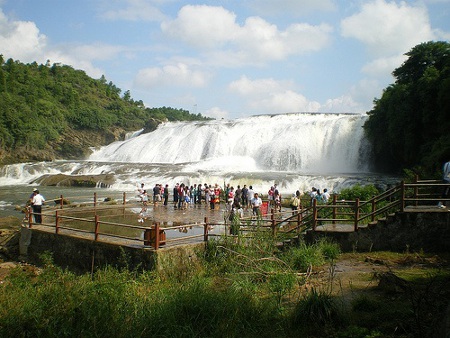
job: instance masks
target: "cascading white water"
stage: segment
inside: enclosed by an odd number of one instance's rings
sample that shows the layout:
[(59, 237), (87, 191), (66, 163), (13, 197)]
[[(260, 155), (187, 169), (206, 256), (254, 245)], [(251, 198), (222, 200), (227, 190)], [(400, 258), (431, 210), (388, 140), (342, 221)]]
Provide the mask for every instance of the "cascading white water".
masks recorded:
[[(398, 178), (370, 172), (369, 160), (370, 148), (363, 134), (363, 125), (367, 116), (347, 114), (285, 114), (269, 116), (257, 116), (229, 121), (222, 120), (216, 121), (164, 123), (154, 132), (143, 134), (139, 131), (131, 135), (124, 141), (116, 142), (95, 151), (87, 161), (59, 161), (15, 164), (0, 166), (0, 214), (8, 210), (14, 213), (13, 206), (27, 197), (30, 191), (29, 184), (39, 185), (43, 177), (57, 175), (112, 175), (116, 181), (109, 188), (115, 192), (126, 192), (132, 197), (136, 192), (136, 186), (143, 182), (151, 189), (156, 183), (167, 184), (172, 188), (177, 182), (189, 185), (207, 183), (211, 184), (252, 185), (255, 191), (265, 194), (273, 183), (277, 184), (284, 197), (298, 190), (306, 192), (313, 186), (333, 192), (358, 184), (375, 184), (381, 187), (398, 181)], [(57, 196), (64, 190), (64, 195), (70, 196), (71, 188), (43, 187), (48, 195), (53, 190)], [(80, 194), (74, 189), (74, 194)]]
[(367, 155), (369, 151), (362, 128), (366, 117), (361, 115), (341, 114), (285, 114), (257, 116), (229, 121), (224, 120), (201, 122), (178, 122), (164, 123), (155, 131), (112, 144), (94, 152), (88, 160), (93, 161), (140, 163), (192, 163), (185, 170), (212, 170), (241, 172), (256, 171), (290, 171), (305, 173), (352, 173), (367, 170)]

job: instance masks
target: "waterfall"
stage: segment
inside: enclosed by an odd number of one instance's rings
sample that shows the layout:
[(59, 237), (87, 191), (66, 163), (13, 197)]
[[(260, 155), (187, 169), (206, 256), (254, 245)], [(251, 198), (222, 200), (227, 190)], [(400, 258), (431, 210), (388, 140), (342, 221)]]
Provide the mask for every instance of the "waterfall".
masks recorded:
[(266, 193), (272, 184), (277, 183), (283, 194), (310, 190), (312, 186), (335, 192), (356, 184), (374, 184), (381, 186), (399, 181), (397, 177), (387, 177), (370, 171), (370, 147), (364, 136), (363, 125), (367, 116), (352, 114), (293, 114), (266, 115), (230, 120), (219, 120), (195, 122), (173, 122), (163, 123), (154, 132), (142, 134), (142, 130), (132, 134), (123, 141), (119, 141), (95, 150), (89, 158), (83, 161), (71, 160), (25, 163), (0, 166), (0, 203), (3, 190), (6, 197), (20, 185), (39, 185), (42, 178), (55, 175), (113, 175), (114, 181), (108, 189), (135, 194), (136, 186), (143, 182), (149, 187), (153, 187), (156, 183), (174, 185), (182, 182), (188, 185), (207, 183), (211, 184), (252, 185), (256, 191)]
[(136, 136), (126, 140), (115, 142), (94, 152), (88, 161), (107, 162), (177, 164), (189, 164), (183, 169), (187, 171), (208, 170), (242, 172), (275, 171), (297, 172), (302, 174), (315, 173), (329, 174), (334, 173), (352, 173), (368, 171), (368, 155), (370, 151), (368, 144), (364, 137), (363, 126), (367, 116), (350, 114), (322, 114), (294, 113), (296, 114), (264, 115), (232, 120), (220, 120), (196, 122), (170, 122), (162, 124), (153, 132)]

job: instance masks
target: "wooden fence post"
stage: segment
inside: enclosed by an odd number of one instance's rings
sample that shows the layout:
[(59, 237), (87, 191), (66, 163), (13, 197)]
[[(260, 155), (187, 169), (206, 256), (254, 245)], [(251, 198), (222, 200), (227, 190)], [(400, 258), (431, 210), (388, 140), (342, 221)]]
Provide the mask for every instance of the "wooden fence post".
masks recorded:
[(209, 225), (208, 222), (208, 217), (205, 217), (204, 220), (204, 241), (207, 242), (208, 240), (208, 229)]
[(98, 193), (94, 192), (94, 207), (98, 206), (97, 205), (97, 194)]
[(336, 204), (337, 206), (337, 194), (333, 194), (333, 199), (332, 203), (333, 205), (332, 213), (332, 217), (333, 219), (332, 224), (336, 224), (337, 211)]
[[(418, 204), (418, 188), (419, 190), (418, 186), (415, 186), (414, 189), (414, 205), (417, 206)], [(414, 178), (414, 183), (417, 184), (418, 182), (418, 175), (416, 174)]]
[(55, 213), (55, 233), (58, 234), (59, 232), (59, 221), (58, 210), (56, 210)]
[(372, 203), (371, 221), (373, 222), (375, 219), (376, 205), (377, 199), (375, 198), (373, 198)]
[(401, 187), (400, 190), (401, 194), (400, 199), (400, 212), (404, 212), (405, 204), (405, 183), (402, 179), (401, 183)]
[(275, 211), (272, 207), (271, 212), (271, 221), (272, 235), (275, 236), (276, 234), (276, 228), (275, 215)]
[(60, 195), (60, 209), (63, 209), (63, 206), (64, 202), (63, 204), (64, 198), (63, 200), (63, 195)]
[(317, 209), (317, 201), (314, 197), (313, 202), (313, 231), (316, 231), (318, 214)]
[(98, 239), (99, 233), (99, 216), (97, 215), (95, 215), (95, 241), (99, 240)]
[(160, 231), (159, 233), (160, 228), (160, 224), (159, 222), (155, 222), (155, 228), (154, 226), (155, 232), (155, 242), (154, 246), (155, 250), (157, 250), (159, 249), (160, 235)]
[(355, 204), (354, 227), (354, 231), (357, 232), (358, 230), (358, 226), (360, 211), (360, 202), (359, 198), (356, 198)]

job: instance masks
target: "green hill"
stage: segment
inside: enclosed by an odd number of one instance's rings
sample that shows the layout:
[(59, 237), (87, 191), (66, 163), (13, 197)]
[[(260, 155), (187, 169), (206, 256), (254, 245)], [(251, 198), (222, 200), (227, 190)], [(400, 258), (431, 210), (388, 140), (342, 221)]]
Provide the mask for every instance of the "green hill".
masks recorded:
[(122, 138), (126, 132), (145, 128), (150, 131), (163, 121), (201, 120), (208, 119), (200, 114), (191, 114), (185, 110), (167, 107), (157, 108), (146, 108), (142, 101), (133, 101), (128, 90), (121, 95), (121, 90), (103, 76), (99, 79), (93, 79), (81, 70), (76, 70), (69, 66), (58, 64), (26, 64), (10, 59), (6, 60), (0, 54), (0, 163), (9, 163), (39, 160), (68, 159), (81, 159), (89, 153), (89, 147), (103, 145)]

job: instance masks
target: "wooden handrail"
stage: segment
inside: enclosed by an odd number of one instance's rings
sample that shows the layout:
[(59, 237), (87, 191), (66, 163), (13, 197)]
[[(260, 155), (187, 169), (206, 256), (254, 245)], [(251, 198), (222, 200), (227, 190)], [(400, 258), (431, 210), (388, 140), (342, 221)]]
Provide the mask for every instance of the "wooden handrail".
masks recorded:
[[(423, 204), (436, 203), (440, 201), (450, 201), (450, 198), (442, 199), (440, 194), (435, 191), (450, 185), (441, 181), (421, 180), (415, 179), (413, 183), (401, 182), (396, 186), (366, 201), (359, 200), (351, 201), (338, 200), (338, 195), (334, 193), (331, 203), (325, 204), (320, 204), (314, 199), (311, 207), (303, 208), (294, 211), (276, 212), (272, 209), (267, 216), (256, 219), (252, 216), (241, 219), (241, 231), (250, 232), (254, 229), (254, 225), (246, 226), (258, 222), (258, 228), (270, 229), (273, 235), (277, 236), (278, 232), (283, 233), (298, 233), (309, 228), (316, 231), (319, 224), (329, 222), (333, 224), (351, 222), (354, 231), (358, 231), (360, 225), (375, 221), (378, 217), (384, 217), (386, 213), (403, 212), (407, 206), (417, 206)], [(75, 232), (92, 233), (96, 242), (105, 235), (133, 240), (137, 237), (101, 232), (105, 225), (142, 231), (147, 231), (149, 227), (101, 220), (101, 212), (121, 207), (123, 211), (120, 215), (125, 216), (126, 208), (133, 208), (133, 204), (127, 204), (126, 193), (123, 193), (122, 204), (99, 207), (97, 193), (94, 193), (94, 207), (71, 208), (63, 205), (64, 198), (61, 194), (59, 203), (55, 204), (54, 208), (47, 208), (40, 213), (47, 221), (38, 226), (55, 226), (55, 234), (60, 234), (62, 229), (69, 229)], [(202, 238), (205, 242), (210, 239), (209, 228), (212, 224), (206, 216), (203, 224), (186, 224), (162, 228), (158, 222), (154, 224), (155, 235), (154, 250), (158, 249), (160, 245), (160, 231), (171, 229), (179, 229), (191, 226), (203, 227), (203, 231), (200, 235), (186, 236), (165, 241), (170, 242), (181, 241), (192, 238)], [(94, 223), (94, 230), (88, 231), (89, 226), (78, 229), (62, 223), (66, 220), (89, 224)], [(29, 228), (35, 227), (33, 211), (28, 207), (27, 218), (27, 224)], [(93, 218), (72, 216), (79, 212), (92, 212)], [(54, 223), (48, 222), (49, 217), (55, 217)], [(217, 224), (227, 226), (222, 222)]]

